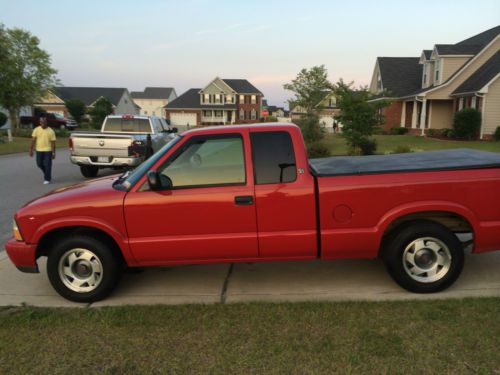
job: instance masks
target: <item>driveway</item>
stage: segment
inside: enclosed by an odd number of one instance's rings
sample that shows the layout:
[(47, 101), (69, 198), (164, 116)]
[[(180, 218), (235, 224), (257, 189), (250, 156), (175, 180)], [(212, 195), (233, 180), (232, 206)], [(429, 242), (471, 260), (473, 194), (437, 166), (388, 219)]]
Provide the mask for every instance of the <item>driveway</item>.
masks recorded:
[[(390, 278), (379, 260), (354, 260), (235, 264), (203, 265), (148, 269), (142, 273), (125, 275), (114, 294), (104, 301), (91, 305), (95, 306), (139, 304), (225, 303), (259, 301), (315, 301), (423, 299), (492, 296), (500, 297), (500, 252), (478, 255), (467, 254), (464, 272), (454, 286), (444, 292), (431, 295), (420, 295), (408, 293), (397, 286)], [(43, 185), (41, 172), (36, 168), (34, 160), (25, 155), (17, 154), (0, 157), (0, 211), (0, 243), (4, 243), (11, 235), (12, 215), (22, 204), (55, 188), (84, 180), (77, 167), (68, 162), (68, 150), (59, 150), (54, 165), (54, 179), (52, 185)], [(64, 300), (54, 292), (46, 277), (44, 259), (39, 261), (41, 274), (25, 274), (18, 271), (7, 258), (2, 246), (0, 253), (0, 306), (27, 304), (37, 306), (83, 306)]]

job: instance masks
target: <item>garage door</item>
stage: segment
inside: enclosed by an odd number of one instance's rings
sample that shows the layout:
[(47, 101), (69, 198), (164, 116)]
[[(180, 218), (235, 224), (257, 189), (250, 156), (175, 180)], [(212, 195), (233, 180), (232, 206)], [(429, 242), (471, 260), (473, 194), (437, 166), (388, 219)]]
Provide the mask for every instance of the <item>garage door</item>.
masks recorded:
[(171, 126), (185, 126), (187, 125), (192, 126), (196, 126), (197, 124), (197, 118), (196, 113), (171, 113), (170, 116), (170, 120)]

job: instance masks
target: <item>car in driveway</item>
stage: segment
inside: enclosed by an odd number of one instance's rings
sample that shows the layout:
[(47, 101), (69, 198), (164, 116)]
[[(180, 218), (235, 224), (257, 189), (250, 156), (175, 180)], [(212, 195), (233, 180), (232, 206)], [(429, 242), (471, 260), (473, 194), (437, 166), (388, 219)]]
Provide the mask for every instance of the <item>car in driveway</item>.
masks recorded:
[[(105, 298), (117, 284), (121, 273), (126, 267), (167, 266), (193, 264), (299, 260), (368, 259), (381, 257), (389, 273), (400, 286), (412, 292), (429, 293), (441, 291), (452, 285), (461, 273), (464, 263), (464, 248), (470, 246), (477, 254), (500, 249), (500, 204), (498, 198), (500, 187), (500, 154), (464, 149), (403, 154), (307, 159), (305, 146), (299, 128), (291, 124), (255, 124), (194, 129), (177, 136), (132, 172), (61, 188), (27, 204), (16, 213), (13, 224), (14, 236), (6, 245), (8, 256), (21, 271), (38, 272), (37, 258), (46, 256), (48, 277), (55, 290), (72, 301), (89, 302)], [(465, 234), (473, 240), (462, 242), (459, 237)]]
[(99, 132), (73, 132), (69, 139), (70, 159), (72, 163), (78, 165), (83, 176), (89, 178), (97, 176), (99, 169), (110, 168), (133, 168), (137, 166), (159, 149), (166, 143), (173, 138), (177, 129), (169, 127), (163, 118), (152, 116), (120, 115), (111, 115), (106, 117)]
[(35, 116), (21, 116), (20, 121), (21, 125), (34, 127), (33, 126), (38, 126), (40, 118), (45, 118), (49, 127), (56, 129), (61, 129), (74, 130), (78, 125), (74, 119), (65, 118), (62, 114), (56, 113), (44, 112), (38, 114)]

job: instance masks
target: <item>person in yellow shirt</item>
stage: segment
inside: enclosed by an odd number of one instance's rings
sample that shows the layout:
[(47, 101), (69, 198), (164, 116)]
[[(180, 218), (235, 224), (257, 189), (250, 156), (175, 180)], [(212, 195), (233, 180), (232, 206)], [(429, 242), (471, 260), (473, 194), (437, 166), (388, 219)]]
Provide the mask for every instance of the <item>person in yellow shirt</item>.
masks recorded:
[(33, 157), (33, 150), (35, 147), (36, 153), (36, 161), (37, 165), (42, 171), (44, 175), (44, 180), (43, 184), (49, 184), (51, 180), (52, 160), (55, 159), (56, 153), (56, 139), (55, 132), (47, 124), (47, 120), (44, 118), (40, 118), (39, 121), (40, 126), (35, 128), (32, 133), (32, 140), (30, 148), (30, 157)]

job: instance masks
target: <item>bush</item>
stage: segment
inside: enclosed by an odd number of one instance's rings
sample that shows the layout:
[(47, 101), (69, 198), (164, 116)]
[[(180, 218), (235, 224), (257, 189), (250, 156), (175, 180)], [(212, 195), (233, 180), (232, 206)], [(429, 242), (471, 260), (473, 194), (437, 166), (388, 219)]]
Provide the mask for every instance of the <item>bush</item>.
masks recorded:
[(388, 134), (391, 135), (403, 135), (408, 133), (408, 128), (404, 127), (396, 127), (394, 128), (390, 128)]
[(5, 122), (6, 124), (8, 118), (7, 117), (3, 112), (0, 112), (0, 127), (4, 125), (5, 125)]
[(314, 142), (316, 143), (309, 144), (307, 147), (307, 156), (310, 158), (317, 158), (326, 157), (330, 156), (330, 151), (328, 147), (324, 144), (320, 142)]
[(405, 145), (399, 145), (401, 146), (397, 146), (391, 153), (393, 154), (410, 153), (412, 152), (411, 148), (409, 146)]
[(465, 108), (460, 111), (455, 113), (453, 124), (453, 127), (456, 137), (470, 140), (478, 137), (479, 132), (481, 124), (481, 116), (480, 112), (475, 109), (471, 108)]
[(374, 139), (363, 137), (364, 138), (357, 139), (355, 143), (355, 145), (351, 144), (348, 149), (348, 154), (351, 155), (374, 155), (377, 149), (377, 143), (375, 139)]
[(54, 129), (54, 131), (57, 137), (69, 137), (69, 131), (65, 128), (61, 128), (63, 129)]
[(493, 140), (498, 141), (500, 141), (500, 126), (498, 126), (493, 134)]
[(273, 116), (267, 116), (263, 118), (262, 117), (261, 122), (278, 122), (278, 121), (277, 117)]
[(455, 138), (456, 136), (455, 130), (450, 128), (446, 128), (441, 130), (441, 135), (448, 138)]

